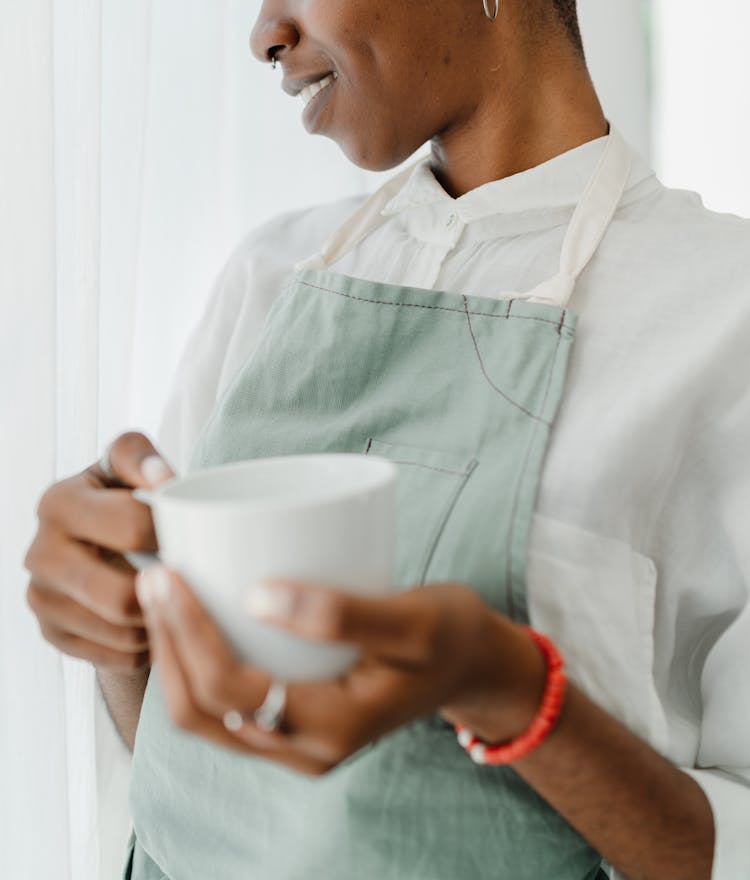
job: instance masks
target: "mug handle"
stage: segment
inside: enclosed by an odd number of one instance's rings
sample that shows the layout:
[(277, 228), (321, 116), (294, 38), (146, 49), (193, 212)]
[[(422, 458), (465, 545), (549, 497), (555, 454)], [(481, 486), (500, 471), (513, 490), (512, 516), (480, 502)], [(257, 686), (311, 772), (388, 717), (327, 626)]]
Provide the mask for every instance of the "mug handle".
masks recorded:
[[(161, 560), (158, 554), (154, 553), (148, 553), (126, 552), (124, 555), (128, 562), (139, 571), (143, 569), (157, 564), (161, 564)], [(152, 502), (152, 493), (146, 489), (135, 489), (132, 496), (137, 500), (147, 505), (151, 506)]]
[(161, 560), (158, 554), (146, 553), (126, 552), (124, 555), (128, 562), (139, 571), (154, 565), (161, 564)]

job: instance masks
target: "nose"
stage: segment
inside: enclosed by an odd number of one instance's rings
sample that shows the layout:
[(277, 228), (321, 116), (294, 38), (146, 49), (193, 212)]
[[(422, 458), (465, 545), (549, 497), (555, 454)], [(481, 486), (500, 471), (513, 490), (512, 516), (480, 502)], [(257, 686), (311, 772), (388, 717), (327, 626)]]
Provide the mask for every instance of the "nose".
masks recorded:
[(259, 61), (269, 63), (274, 57), (282, 61), (287, 53), (299, 42), (300, 35), (294, 20), (285, 11), (286, 3), (281, 0), (264, 0), (260, 11), (250, 36), (250, 48), (253, 54)]

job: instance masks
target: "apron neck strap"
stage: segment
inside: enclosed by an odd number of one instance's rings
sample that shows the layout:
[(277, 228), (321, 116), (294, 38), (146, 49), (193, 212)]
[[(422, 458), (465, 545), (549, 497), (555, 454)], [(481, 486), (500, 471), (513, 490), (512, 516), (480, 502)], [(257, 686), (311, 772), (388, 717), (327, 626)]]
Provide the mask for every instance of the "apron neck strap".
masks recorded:
[(325, 269), (352, 250), (373, 232), (387, 221), (381, 211), (403, 187), (414, 169), (423, 160), (419, 159), (409, 165), (372, 194), (325, 242), (320, 252), (295, 264), (295, 271), (306, 269)]
[[(563, 243), (559, 273), (528, 292), (503, 294), (503, 298), (510, 298), (551, 303), (565, 308), (574, 289), (577, 279), (587, 266), (607, 232), (627, 186), (632, 164), (632, 151), (617, 130), (611, 125), (605, 148), (574, 212)], [(405, 168), (367, 199), (360, 207), (325, 243), (320, 253), (296, 264), (295, 269), (325, 269), (353, 249), (387, 220), (382, 211), (388, 203), (401, 189), (422, 159)]]
[(578, 278), (588, 265), (602, 241), (620, 204), (629, 179), (633, 158), (632, 150), (617, 130), (611, 127), (605, 148), (576, 208), (566, 233), (562, 248), (559, 273), (525, 294), (516, 294), (516, 298), (548, 302), (564, 307), (568, 304)]

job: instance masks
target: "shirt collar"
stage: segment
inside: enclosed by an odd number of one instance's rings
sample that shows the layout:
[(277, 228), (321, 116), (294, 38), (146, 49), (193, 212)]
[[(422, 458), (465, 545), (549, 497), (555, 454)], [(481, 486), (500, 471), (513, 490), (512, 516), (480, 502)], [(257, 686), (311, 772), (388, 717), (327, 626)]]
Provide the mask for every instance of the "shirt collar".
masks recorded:
[[(508, 177), (486, 183), (455, 199), (446, 192), (435, 177), (430, 167), (430, 156), (417, 164), (401, 189), (380, 212), (385, 216), (392, 216), (418, 207), (433, 206), (439, 210), (456, 214), (463, 223), (470, 223), (493, 215), (540, 211), (548, 212), (555, 209), (576, 206), (603, 152), (607, 139), (605, 135), (568, 151), (540, 165)], [(650, 177), (655, 177), (654, 172), (643, 158), (636, 152), (626, 191)]]

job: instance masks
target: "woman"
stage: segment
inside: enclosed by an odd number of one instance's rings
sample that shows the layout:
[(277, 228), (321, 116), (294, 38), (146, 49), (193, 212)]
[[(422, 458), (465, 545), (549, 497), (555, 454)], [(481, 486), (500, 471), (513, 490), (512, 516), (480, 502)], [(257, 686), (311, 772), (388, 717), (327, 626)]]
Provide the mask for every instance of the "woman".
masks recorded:
[[(708, 213), (693, 195), (666, 190), (606, 121), (586, 69), (573, 0), (434, 0), (430, 4), (395, 0), (266, 0), (251, 37), (254, 55), (282, 69), (284, 91), (303, 96), (306, 129), (333, 138), (353, 162), (368, 169), (393, 168), (430, 140), (431, 156), (394, 178), (370, 199), (348, 201), (278, 218), (251, 236), (231, 259), (181, 365), (178, 385), (164, 417), (163, 455), (138, 433), (120, 437), (103, 462), (47, 491), (39, 507), (40, 529), (25, 561), (32, 575), (28, 598), (50, 642), (95, 664), (114, 721), (134, 751), (131, 801), (135, 830), (125, 875), (135, 880), (214, 878), (514, 878), (738, 878), (750, 876), (750, 707), (742, 673), (750, 655), (749, 563), (744, 534), (750, 480), (742, 441), (750, 440), (747, 334), (750, 329), (748, 224)], [(363, 600), (311, 583), (258, 585), (248, 592), (248, 611), (313, 638), (358, 642), (365, 657), (352, 673), (335, 682), (278, 685), (259, 669), (241, 665), (179, 576), (155, 567), (138, 577), (121, 554), (156, 547), (150, 516), (129, 491), (170, 477), (165, 457), (194, 469), (226, 461), (311, 450), (368, 452), (400, 462), (398, 582), (412, 588), (387, 600)], [(567, 688), (555, 660), (556, 648), (567, 664)]]

